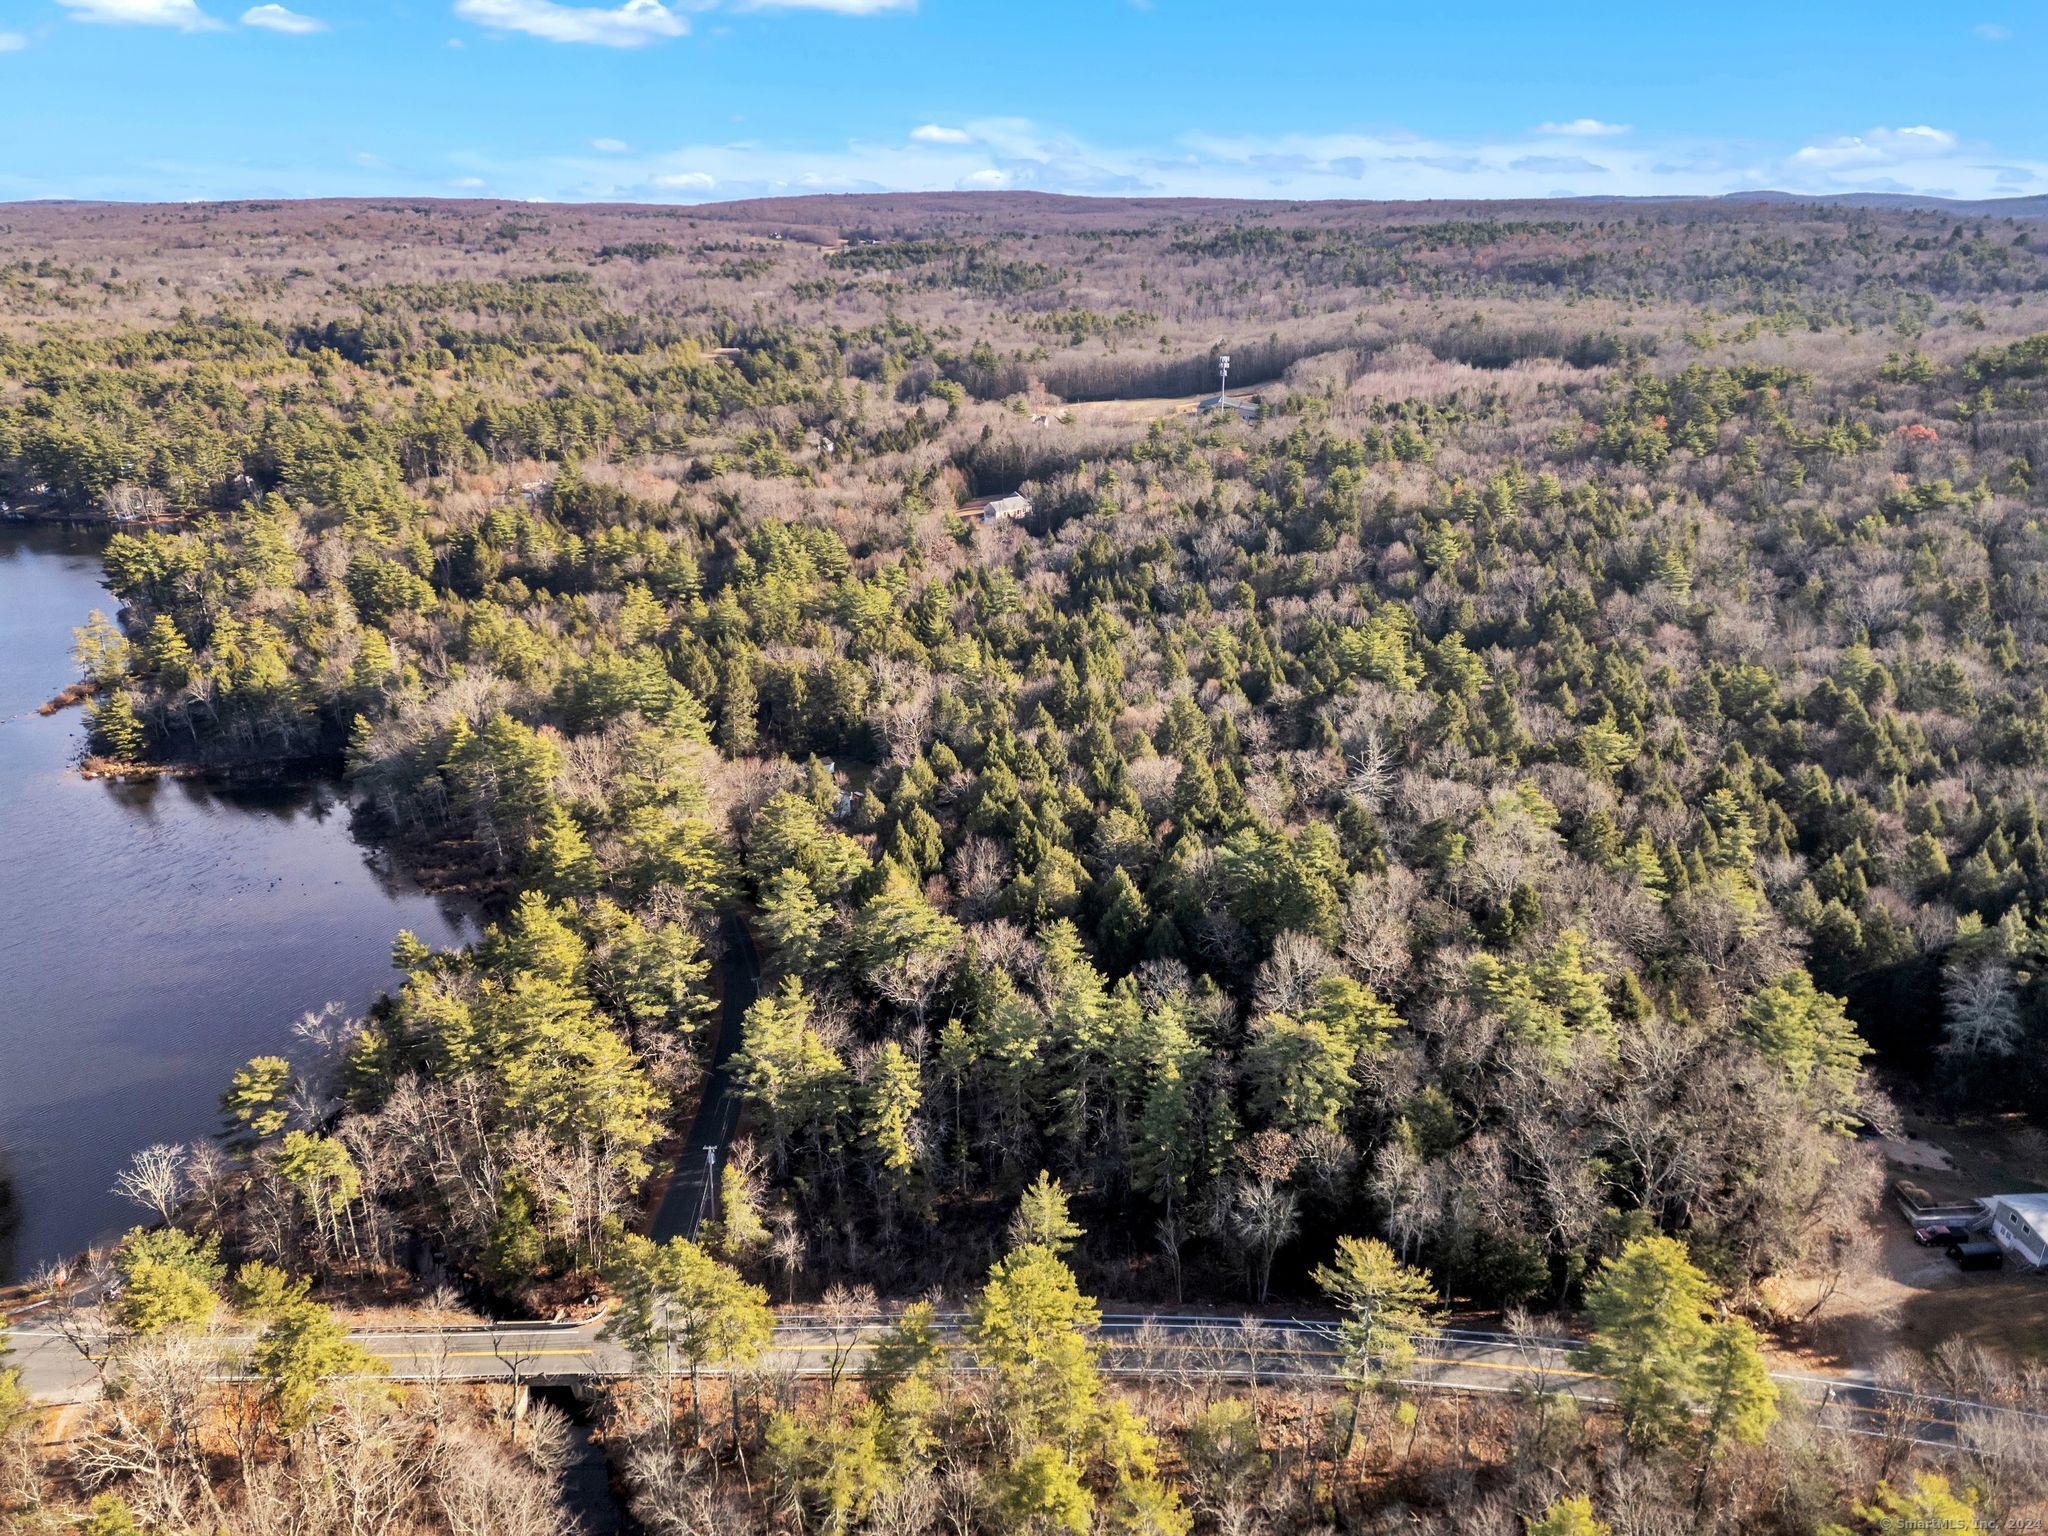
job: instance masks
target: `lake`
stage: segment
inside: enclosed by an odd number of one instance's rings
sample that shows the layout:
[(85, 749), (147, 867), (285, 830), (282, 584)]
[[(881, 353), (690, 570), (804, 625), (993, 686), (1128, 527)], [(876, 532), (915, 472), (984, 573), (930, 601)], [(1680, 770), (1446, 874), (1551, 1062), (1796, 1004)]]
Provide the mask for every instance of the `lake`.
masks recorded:
[(35, 709), (74, 678), (72, 632), (95, 606), (112, 615), (115, 605), (101, 584), (98, 538), (82, 530), (0, 523), (0, 1172), (13, 1196), (0, 1235), (0, 1280), (118, 1233), (141, 1213), (109, 1192), (116, 1174), (142, 1145), (204, 1137), (218, 1129), (218, 1097), (235, 1068), (254, 1054), (289, 1054), (294, 1020), (332, 1001), (359, 1011), (395, 979), (388, 963), (392, 938), (407, 927), (438, 947), (472, 937), (467, 912), (384, 870), (351, 834), (348, 802), (337, 786), (321, 783), (255, 789), (188, 780), (85, 782), (74, 771), (86, 719), (81, 708), (42, 718)]

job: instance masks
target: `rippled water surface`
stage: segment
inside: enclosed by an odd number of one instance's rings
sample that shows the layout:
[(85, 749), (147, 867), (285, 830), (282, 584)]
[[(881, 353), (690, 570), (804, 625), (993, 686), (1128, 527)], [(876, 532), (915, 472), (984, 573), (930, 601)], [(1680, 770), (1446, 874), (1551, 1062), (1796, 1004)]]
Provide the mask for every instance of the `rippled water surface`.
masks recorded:
[(403, 927), (438, 945), (462, 939), (467, 917), (375, 867), (350, 833), (347, 803), (327, 784), (253, 790), (181, 780), (129, 785), (81, 781), (72, 770), (85, 720), (80, 709), (42, 718), (34, 710), (73, 677), (71, 632), (93, 608), (114, 609), (101, 583), (97, 540), (76, 531), (0, 524), (0, 1172), (13, 1196), (0, 1244), (0, 1279), (119, 1231), (135, 1213), (108, 1190), (132, 1150), (154, 1141), (188, 1141), (217, 1129), (217, 1097), (233, 1070), (251, 1055), (289, 1050), (294, 1019), (331, 1001), (359, 1009), (390, 981), (389, 943)]

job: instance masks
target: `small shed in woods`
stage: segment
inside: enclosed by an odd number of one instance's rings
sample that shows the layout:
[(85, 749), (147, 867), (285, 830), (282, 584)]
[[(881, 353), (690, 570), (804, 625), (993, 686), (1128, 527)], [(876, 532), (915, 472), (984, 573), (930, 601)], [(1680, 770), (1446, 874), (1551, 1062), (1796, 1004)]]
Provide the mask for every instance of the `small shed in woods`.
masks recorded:
[(1019, 492), (1006, 495), (972, 500), (961, 508), (959, 514), (964, 522), (984, 526), (1003, 521), (1020, 521), (1029, 516), (1033, 508), (1032, 502)]

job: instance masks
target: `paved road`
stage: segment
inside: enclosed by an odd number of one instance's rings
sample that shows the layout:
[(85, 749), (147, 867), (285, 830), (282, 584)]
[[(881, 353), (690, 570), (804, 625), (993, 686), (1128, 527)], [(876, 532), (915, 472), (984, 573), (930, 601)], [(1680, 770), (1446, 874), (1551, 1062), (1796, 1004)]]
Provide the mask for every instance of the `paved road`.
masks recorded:
[[(1336, 1383), (1341, 1373), (1336, 1325), (1326, 1320), (1274, 1317), (1246, 1320), (1205, 1315), (1106, 1315), (1098, 1334), (1107, 1375), (1154, 1381), (1214, 1379), (1267, 1383)], [(358, 1333), (356, 1341), (386, 1362), (400, 1381), (516, 1381), (559, 1384), (588, 1383), (626, 1374), (631, 1364), (625, 1352), (601, 1336), (602, 1320)], [(2048, 1415), (1881, 1388), (1855, 1378), (1773, 1373), (1784, 1395), (1813, 1404), (1821, 1424), (1848, 1434), (1894, 1436), (1924, 1445), (1945, 1447), (1998, 1434), (2048, 1441)], [(1418, 1388), (1476, 1393), (1566, 1393), (1592, 1404), (1610, 1400), (1609, 1384), (1589, 1369), (1582, 1342), (1565, 1339), (1527, 1340), (1484, 1331), (1451, 1330), (1429, 1345), (1409, 1381)], [(766, 1363), (772, 1368), (817, 1375), (857, 1369), (869, 1345), (890, 1323), (883, 1315), (827, 1322), (813, 1313), (783, 1313)], [(49, 1401), (72, 1398), (92, 1389), (94, 1370), (71, 1339), (31, 1315), (9, 1337), (28, 1391)], [(941, 1314), (942, 1328), (957, 1338), (964, 1314)]]
[(694, 1236), (700, 1223), (715, 1211), (717, 1171), (722, 1168), (741, 1113), (742, 1099), (730, 1063), (743, 1042), (744, 1016), (758, 996), (761, 965), (746, 923), (736, 914), (727, 914), (723, 926), (725, 941), (720, 963), (722, 1000), (719, 1033), (698, 1109), (689, 1135), (678, 1157), (678, 1165), (652, 1222), (651, 1235), (658, 1241)]

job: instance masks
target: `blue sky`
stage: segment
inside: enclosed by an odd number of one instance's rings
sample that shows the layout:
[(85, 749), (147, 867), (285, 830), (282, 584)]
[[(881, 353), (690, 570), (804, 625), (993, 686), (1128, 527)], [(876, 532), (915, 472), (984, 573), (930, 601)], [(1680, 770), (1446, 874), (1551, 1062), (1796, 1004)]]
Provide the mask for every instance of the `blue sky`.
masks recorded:
[(292, 0), (0, 0), (0, 196), (168, 199), (389, 194), (687, 202), (792, 192), (1016, 187), (1065, 192), (1288, 197), (1458, 197), (1882, 190), (1979, 197), (2048, 193), (2048, 0), (1673, 5), (1254, 0)]

